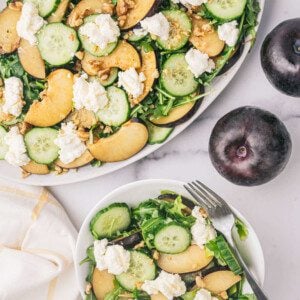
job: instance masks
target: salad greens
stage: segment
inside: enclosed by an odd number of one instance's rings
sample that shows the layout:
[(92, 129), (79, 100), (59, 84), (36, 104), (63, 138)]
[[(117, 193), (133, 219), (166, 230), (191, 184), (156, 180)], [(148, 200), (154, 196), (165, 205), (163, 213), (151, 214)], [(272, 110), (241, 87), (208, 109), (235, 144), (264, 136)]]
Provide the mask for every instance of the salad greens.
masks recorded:
[(24, 112), (26, 112), (33, 101), (39, 99), (39, 94), (45, 89), (46, 83), (44, 80), (35, 79), (26, 72), (21, 65), (17, 53), (5, 55), (0, 55), (0, 76), (3, 80), (13, 76), (20, 78), (22, 80), (24, 88), (23, 92), (24, 94), (24, 100), (27, 102), (24, 108)]
[[(131, 223), (123, 230), (118, 230), (118, 226), (123, 226), (122, 213), (119, 208), (127, 209), (125, 203), (114, 203), (98, 212), (91, 221), (90, 229), (94, 236), (95, 230), (101, 230), (98, 225), (105, 226), (110, 226), (113, 232), (118, 232), (117, 236), (107, 236), (108, 241), (108, 245), (121, 245), (126, 249), (132, 252), (142, 253), (147, 258), (152, 258), (155, 262), (163, 253), (156, 256), (159, 252), (157, 243), (154, 243), (158, 230), (162, 227), (175, 223), (181, 228), (187, 228), (189, 231), (195, 223), (196, 218), (191, 215), (191, 210), (196, 204), (190, 200), (179, 195), (171, 191), (162, 191), (161, 195), (156, 198), (144, 200), (137, 206), (130, 209)], [(196, 285), (196, 276), (205, 276), (212, 273), (222, 271), (232, 272), (232, 274), (240, 274), (235, 276), (241, 276), (241, 280), (230, 286), (226, 292), (230, 300), (256, 300), (255, 296), (248, 294), (243, 294), (244, 279), (243, 272), (236, 260), (233, 253), (222, 234), (218, 232), (217, 236), (205, 244), (206, 257), (213, 257), (213, 259), (208, 265), (197, 272), (194, 271), (189, 273), (180, 274), (182, 279), (186, 284), (187, 292), (177, 299), (184, 300), (193, 300), (196, 294), (199, 289)], [(130, 266), (128, 275), (122, 272), (121, 276), (116, 276), (113, 283), (114, 288), (105, 295), (104, 300), (116, 300), (125, 295), (128, 299), (150, 300), (151, 298), (148, 294), (137, 287), (132, 290), (128, 290), (126, 286), (130, 280), (137, 280), (144, 262), (130, 262)], [(92, 286), (93, 278), (94, 274), (97, 270), (94, 252), (94, 244), (86, 249), (87, 257), (80, 263), (89, 263), (89, 270), (86, 279), (87, 283)], [(236, 225), (242, 239), (247, 237), (248, 231), (244, 223), (240, 220), (236, 220)], [(86, 299), (88, 300), (97, 298), (93, 288), (89, 290)], [(165, 268), (157, 261), (158, 270), (156, 276)], [(207, 224), (211, 224), (211, 220), (207, 219)], [(105, 217), (106, 223), (102, 223)], [(184, 260), (179, 263), (185, 264)], [(176, 239), (180, 239), (179, 234)]]
[[(212, 81), (218, 76), (224, 67), (237, 50), (247, 39), (251, 39), (251, 45), (254, 44), (256, 37), (257, 18), (260, 11), (259, 1), (255, 0), (248, 0), (243, 15), (238, 19), (240, 32), (239, 38), (236, 46), (232, 47), (226, 46), (220, 55), (216, 58), (216, 68), (210, 73), (205, 73), (198, 78), (199, 83), (204, 86), (211, 85)], [(153, 90), (144, 101), (136, 106), (131, 112), (131, 116), (139, 117), (143, 119), (154, 119), (168, 115), (171, 109), (185, 104), (190, 102), (201, 101), (206, 94), (201, 89), (197, 92), (188, 96), (176, 98), (164, 90), (162, 88), (161, 83), (159, 80)], [(173, 53), (185, 53), (189, 50), (189, 45), (176, 51), (158, 50), (160, 49), (159, 45), (148, 36), (143, 39), (133, 43), (137, 47), (149, 50), (153, 49), (157, 50), (158, 55), (159, 69), (161, 70), (164, 63)], [(204, 6), (198, 13), (198, 15), (207, 19), (215, 26), (225, 23), (212, 16)], [(168, 9), (180, 9), (179, 5), (174, 3), (170, 0), (163, 0), (161, 6), (161, 10)]]

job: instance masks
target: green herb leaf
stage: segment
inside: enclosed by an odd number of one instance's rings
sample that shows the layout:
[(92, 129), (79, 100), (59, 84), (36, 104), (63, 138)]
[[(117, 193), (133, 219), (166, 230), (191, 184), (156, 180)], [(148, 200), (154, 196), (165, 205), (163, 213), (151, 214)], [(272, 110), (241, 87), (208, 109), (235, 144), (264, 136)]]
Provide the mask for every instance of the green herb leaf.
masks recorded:
[(247, 239), (249, 232), (247, 227), (244, 223), (244, 222), (239, 219), (236, 219), (235, 224), (235, 226), (239, 235), (240, 239), (243, 241)]

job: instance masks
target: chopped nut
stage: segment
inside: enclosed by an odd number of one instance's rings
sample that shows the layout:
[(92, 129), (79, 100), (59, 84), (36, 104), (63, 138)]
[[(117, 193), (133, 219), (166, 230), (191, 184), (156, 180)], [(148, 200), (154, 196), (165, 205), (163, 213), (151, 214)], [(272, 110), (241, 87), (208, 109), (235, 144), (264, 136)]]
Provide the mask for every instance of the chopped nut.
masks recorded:
[(97, 119), (94, 113), (91, 111), (84, 109), (79, 109), (81, 110), (76, 110), (71, 114), (70, 118), (77, 127), (87, 128), (91, 128), (93, 126), (97, 123)]
[(85, 128), (79, 128), (77, 131), (77, 135), (81, 140), (81, 141), (85, 142), (89, 140), (90, 134), (89, 136), (89, 132), (87, 132), (83, 129)]
[(23, 122), (18, 124), (18, 127), (21, 134), (23, 135), (28, 132), (28, 129), (29, 131), (32, 127), (32, 125), (24, 121)]
[(22, 2), (18, 1), (14, 2), (13, 2), (9, 4), (9, 8), (13, 10), (20, 11), (21, 11), (23, 4)]
[(127, 16), (126, 15), (118, 17), (118, 21), (121, 28), (122, 27), (124, 26), (127, 19)]
[(22, 178), (24, 179), (30, 176), (32, 174), (22, 169)]
[(159, 252), (156, 250), (153, 252), (152, 258), (153, 256), (153, 259), (158, 260), (160, 256)]
[(77, 51), (75, 54), (76, 57), (80, 60), (82, 60), (84, 56), (84, 52), (82, 51)]
[(141, 241), (141, 242), (135, 245), (134, 247), (135, 251), (137, 249), (143, 248), (145, 246), (145, 242), (143, 241)]
[(55, 170), (55, 174), (58, 175), (62, 174), (63, 172), (63, 168), (59, 167), (61, 166), (55, 165), (54, 170)]
[(196, 276), (195, 280), (196, 282), (197, 287), (200, 288), (204, 288), (205, 286), (205, 284), (203, 280), (200, 276)]
[(106, 126), (103, 131), (104, 134), (108, 134), (113, 132), (112, 128), (110, 126)]
[(110, 68), (105, 68), (107, 69), (100, 70), (98, 73), (98, 75), (101, 80), (105, 80), (109, 77), (111, 70)]
[(201, 206), (200, 210), (200, 214), (201, 214), (203, 218), (207, 218), (208, 216), (208, 215), (207, 211), (203, 208)]
[(88, 295), (91, 293), (92, 287), (91, 283), (88, 283), (86, 286), (85, 293)]
[(138, 289), (142, 289), (141, 288), (143, 284), (143, 282), (137, 282), (136, 284), (136, 288)]

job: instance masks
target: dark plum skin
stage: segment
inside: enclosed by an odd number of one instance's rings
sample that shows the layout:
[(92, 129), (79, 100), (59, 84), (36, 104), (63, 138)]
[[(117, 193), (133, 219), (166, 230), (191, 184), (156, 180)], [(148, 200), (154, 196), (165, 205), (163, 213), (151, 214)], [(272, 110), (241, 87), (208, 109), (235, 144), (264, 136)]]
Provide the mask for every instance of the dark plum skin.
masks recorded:
[(244, 50), (244, 43), (241, 43), (236, 50), (232, 56), (224, 66), (219, 73), (218, 76), (225, 74), (228, 71), (235, 65), (242, 55)]
[(237, 185), (250, 186), (254, 186), (263, 184), (275, 178), (285, 167), (291, 155), (292, 144), (290, 136), (285, 126), (276, 116), (269, 112), (255, 107), (246, 106), (233, 110), (220, 119), (215, 126), (212, 132), (209, 143), (209, 152), (211, 160), (214, 166), (219, 173), (228, 180)]
[(268, 79), (277, 89), (286, 94), (295, 97), (300, 97), (300, 18), (286, 20), (280, 24), (268, 34), (263, 43), (261, 50), (261, 61), (262, 67)]

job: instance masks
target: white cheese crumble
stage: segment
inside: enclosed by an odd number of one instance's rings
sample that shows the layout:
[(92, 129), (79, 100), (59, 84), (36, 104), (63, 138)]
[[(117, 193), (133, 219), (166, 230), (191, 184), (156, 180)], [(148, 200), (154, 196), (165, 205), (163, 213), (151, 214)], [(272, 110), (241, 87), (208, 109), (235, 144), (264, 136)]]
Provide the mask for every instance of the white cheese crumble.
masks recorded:
[(207, 290), (202, 288), (203, 289), (198, 290), (195, 296), (194, 300), (218, 300), (218, 298), (212, 296), (210, 292)]
[(87, 37), (90, 42), (98, 46), (102, 50), (106, 48), (108, 44), (112, 43), (117, 41), (120, 34), (120, 30), (116, 22), (112, 18), (109, 14), (101, 14), (95, 18), (94, 21), (87, 23), (80, 27), (79, 32), (83, 35)]
[(140, 22), (142, 28), (147, 32), (156, 36), (157, 36), (163, 40), (168, 40), (170, 31), (170, 25), (166, 17), (160, 12), (151, 17), (146, 18)]
[(201, 215), (199, 206), (195, 206), (193, 210), (192, 211), (192, 216), (196, 218), (196, 220), (194, 224), (191, 229), (192, 237), (193, 239), (192, 243), (198, 245), (199, 247), (203, 249), (204, 245), (211, 240), (216, 238), (217, 234), (216, 231), (212, 225), (207, 223), (204, 217)]
[(59, 148), (59, 157), (61, 161), (65, 164), (71, 163), (72, 162), (76, 159), (80, 157), (86, 150), (86, 146), (85, 145), (80, 139), (77, 135), (76, 131), (76, 127), (74, 123), (72, 122), (67, 122), (69, 123), (64, 123), (62, 124), (57, 137), (54, 141), (54, 142)]
[(194, 75), (195, 77), (199, 77), (201, 75), (205, 72), (210, 72), (215, 68), (215, 64), (213, 60), (209, 58), (209, 56), (205, 53), (193, 48), (192, 48), (186, 53), (185, 57), (186, 61), (188, 64), (189, 68)]
[(172, 2), (176, 4), (180, 3), (185, 6), (199, 6), (203, 4), (203, 3), (207, 3), (209, 1), (207, 0), (172, 0)]
[(186, 292), (186, 287), (180, 276), (177, 274), (171, 274), (164, 271), (161, 271), (161, 272), (158, 277), (154, 280), (146, 280), (141, 287), (141, 289), (145, 291), (147, 294), (151, 295), (155, 295), (159, 293), (159, 292), (165, 296), (168, 300), (172, 300), (174, 297), (178, 297), (182, 295)]
[(105, 88), (101, 85), (99, 81), (95, 79), (88, 83), (88, 78), (87, 74), (82, 74), (80, 77), (76, 78), (73, 87), (73, 98), (74, 106), (77, 110), (84, 108), (88, 110), (92, 111), (96, 113), (99, 109), (103, 109), (107, 104), (109, 100)]
[(107, 269), (108, 273), (116, 275), (120, 275), (121, 273), (125, 272), (129, 269), (130, 263), (130, 252), (126, 250), (120, 245), (114, 245), (108, 246), (108, 239), (103, 239), (101, 240), (96, 240), (94, 243), (94, 254), (96, 262), (96, 267), (101, 271)]
[(35, 45), (37, 42), (36, 34), (46, 22), (45, 22), (43, 18), (39, 16), (37, 7), (31, 2), (26, 2), (23, 4), (21, 16), (18, 22), (16, 27), (18, 35), (22, 38), (29, 41), (31, 45)]
[(118, 86), (124, 88), (128, 94), (135, 98), (139, 97), (143, 93), (144, 89), (144, 85), (143, 83), (146, 79), (146, 78), (143, 72), (139, 73), (133, 68), (133, 67), (123, 72), (119, 72), (118, 74), (119, 78), (118, 82)]
[(5, 160), (9, 163), (15, 166), (23, 166), (29, 163), (31, 161), (30, 160), (26, 152), (26, 149), (23, 137), (20, 133), (18, 128), (19, 127), (15, 126), (10, 129), (10, 131), (4, 136), (4, 141), (8, 147), (8, 151), (5, 156)]
[(148, 33), (145, 29), (141, 28), (135, 28), (134, 30), (133, 28), (133, 32), (136, 36), (140, 37), (143, 37), (147, 35)]
[(221, 40), (225, 42), (228, 46), (232, 47), (236, 45), (239, 35), (239, 29), (237, 28), (238, 24), (236, 20), (230, 22), (222, 24), (223, 25), (218, 26), (218, 35), (220, 39)]
[(4, 80), (4, 103), (2, 107), (3, 112), (6, 114), (10, 114), (16, 117), (17, 117), (22, 113), (22, 109), (24, 105), (23, 96), (23, 84), (21, 80), (19, 78), (15, 77), (11, 77), (9, 78)]

